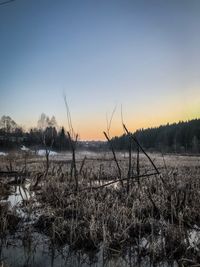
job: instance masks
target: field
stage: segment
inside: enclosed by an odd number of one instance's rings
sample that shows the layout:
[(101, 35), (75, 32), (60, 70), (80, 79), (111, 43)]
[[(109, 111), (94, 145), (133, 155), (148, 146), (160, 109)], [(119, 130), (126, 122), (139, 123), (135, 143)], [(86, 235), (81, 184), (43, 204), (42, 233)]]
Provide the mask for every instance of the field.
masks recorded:
[(200, 158), (196, 156), (166, 155), (154, 154), (149, 155), (159, 173), (157, 173), (154, 167), (147, 157), (143, 154), (116, 153), (116, 161), (111, 152), (94, 153), (81, 151), (76, 153), (74, 162), (70, 153), (55, 154), (49, 157), (48, 162), (46, 156), (39, 156), (27, 151), (22, 151), (0, 156), (0, 206), (1, 266), (40, 266), (42, 261), (42, 266), (138, 266), (149, 266), (153, 264), (159, 266), (199, 266), (200, 258)]

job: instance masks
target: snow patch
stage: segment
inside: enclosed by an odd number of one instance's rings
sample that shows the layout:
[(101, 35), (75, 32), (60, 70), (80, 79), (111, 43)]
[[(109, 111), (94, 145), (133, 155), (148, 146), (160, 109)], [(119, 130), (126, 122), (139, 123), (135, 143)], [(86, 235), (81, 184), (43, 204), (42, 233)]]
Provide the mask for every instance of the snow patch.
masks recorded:
[(1, 152), (0, 151), (0, 156), (7, 156), (8, 154), (9, 153)]
[(194, 225), (196, 226), (196, 229), (193, 229), (191, 232), (190, 230), (188, 238), (189, 244), (189, 248), (192, 248), (199, 251), (200, 239), (200, 234), (199, 230), (200, 230), (198, 226)]
[[(37, 154), (40, 156), (45, 156), (46, 154), (46, 150), (42, 149), (41, 149), (37, 151)], [(49, 154), (51, 156), (56, 156), (58, 153), (54, 151), (50, 151)]]
[(29, 151), (29, 148), (28, 148), (23, 145), (21, 148), (22, 151)]

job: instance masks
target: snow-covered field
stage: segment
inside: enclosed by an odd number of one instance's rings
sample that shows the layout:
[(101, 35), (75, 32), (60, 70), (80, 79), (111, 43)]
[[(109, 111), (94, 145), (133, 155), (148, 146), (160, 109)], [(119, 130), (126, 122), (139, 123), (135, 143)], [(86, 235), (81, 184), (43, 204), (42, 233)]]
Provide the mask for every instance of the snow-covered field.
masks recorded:
[(0, 150), (0, 156), (7, 156), (8, 154), (9, 153), (1, 152)]
[[(37, 151), (37, 155), (41, 156), (45, 156), (46, 154), (46, 150), (45, 149), (41, 149)], [(54, 156), (58, 155), (58, 153), (54, 151), (51, 151), (50, 149), (49, 154), (50, 156)]]

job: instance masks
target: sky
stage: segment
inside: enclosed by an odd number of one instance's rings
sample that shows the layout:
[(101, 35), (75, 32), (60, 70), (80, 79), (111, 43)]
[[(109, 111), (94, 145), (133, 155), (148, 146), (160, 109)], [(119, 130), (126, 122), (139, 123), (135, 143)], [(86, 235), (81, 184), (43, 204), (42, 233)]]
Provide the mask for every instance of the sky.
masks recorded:
[(63, 95), (65, 93), (70, 110), (73, 126), (82, 140), (104, 140), (103, 132), (107, 127), (107, 121), (116, 107), (110, 131), (111, 136), (122, 134), (121, 111), (123, 115), (123, 119), (129, 130), (133, 131), (137, 129), (151, 127), (200, 117), (200, 0), (145, 0), (90, 0), (16, 0), (4, 5), (0, 5), (0, 116), (5, 115), (11, 116), (17, 123), (27, 129), (36, 125), (42, 111), (50, 117), (54, 115), (59, 125), (63, 125), (67, 129), (67, 115)]

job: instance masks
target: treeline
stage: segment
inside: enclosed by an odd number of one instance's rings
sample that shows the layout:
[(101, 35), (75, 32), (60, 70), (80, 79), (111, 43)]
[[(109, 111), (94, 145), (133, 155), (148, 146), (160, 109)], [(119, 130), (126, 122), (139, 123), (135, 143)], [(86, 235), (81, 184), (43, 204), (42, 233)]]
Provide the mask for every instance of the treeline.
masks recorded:
[(54, 115), (50, 119), (46, 114), (42, 113), (38, 121), (38, 125), (34, 128), (27, 132), (26, 132), (10, 117), (5, 115), (1, 117), (0, 122), (0, 148), (7, 150), (11, 149), (18, 148), (23, 145), (28, 147), (36, 148), (34, 149), (43, 148), (49, 148), (60, 151), (65, 150), (70, 150), (70, 143), (67, 135), (65, 132), (64, 127), (59, 128)]
[[(63, 127), (58, 127), (54, 116), (50, 118), (44, 114), (41, 114), (37, 127), (30, 130), (31, 131), (26, 132), (21, 128), (8, 116), (3, 116), (0, 120), (0, 149), (7, 150), (20, 147), (24, 145), (29, 148), (35, 149), (44, 148), (51, 148), (52, 150), (61, 151), (70, 150), (70, 142), (68, 136)], [(158, 151), (166, 153), (200, 153), (200, 119), (196, 119), (185, 122), (164, 125), (157, 127), (137, 130), (134, 134), (145, 149), (149, 151)], [(121, 136), (112, 138), (111, 142), (115, 150), (129, 150), (130, 146), (130, 138), (125, 134)], [(98, 151), (103, 149), (107, 149), (110, 147), (107, 142), (77, 142), (77, 148), (82, 149)], [(132, 149), (136, 151), (136, 146), (132, 143)]]
[[(171, 124), (164, 125), (157, 127), (153, 128), (143, 129), (137, 130), (134, 134), (137, 138), (142, 146), (146, 149), (150, 151), (158, 151), (168, 153), (174, 152), (175, 153), (200, 153), (200, 119), (195, 119), (186, 122), (182, 122)], [(130, 145), (130, 141), (128, 135), (123, 135), (119, 137), (114, 137), (112, 140), (113, 145), (116, 150), (128, 150)], [(136, 149), (136, 146), (133, 145), (133, 149)]]
[(60, 151), (69, 150), (70, 148), (70, 143), (68, 138), (63, 127), (58, 132), (57, 129), (54, 127), (48, 127), (44, 130), (38, 129), (31, 129), (29, 133), (26, 133), (26, 137), (23, 143), (24, 143), (25, 146), (30, 147), (45, 147), (50, 148), (54, 150)]
[[(57, 151), (64, 151), (71, 150), (71, 141), (73, 144), (73, 140), (70, 141), (68, 133), (65, 131), (64, 127), (59, 127), (56, 120), (54, 116), (50, 117), (43, 113), (42, 113), (38, 121), (37, 126), (33, 128), (28, 131), (24, 131), (11, 117), (3, 115), (0, 119), (0, 151), (3, 150), (3, 151), (22, 148), (24, 146), (33, 150), (44, 149), (48, 148)], [(82, 150), (101, 151), (106, 149), (106, 142), (94, 141), (89, 142), (85, 141), (79, 142), (81, 141), (77, 140), (76, 145), (76, 149)]]
[(0, 148), (4, 149), (5, 150), (17, 148), (21, 147), (23, 145), (27, 147), (35, 149), (44, 148), (50, 148), (54, 150), (61, 151), (68, 150), (70, 149), (70, 145), (69, 140), (67, 136), (63, 127), (58, 132), (55, 127), (47, 127), (47, 128), (43, 130), (35, 128), (36, 129), (32, 129), (28, 132), (24, 132), (21, 128), (13, 130), (15, 131), (9, 132), (5, 131), (4, 129), (0, 129)]

